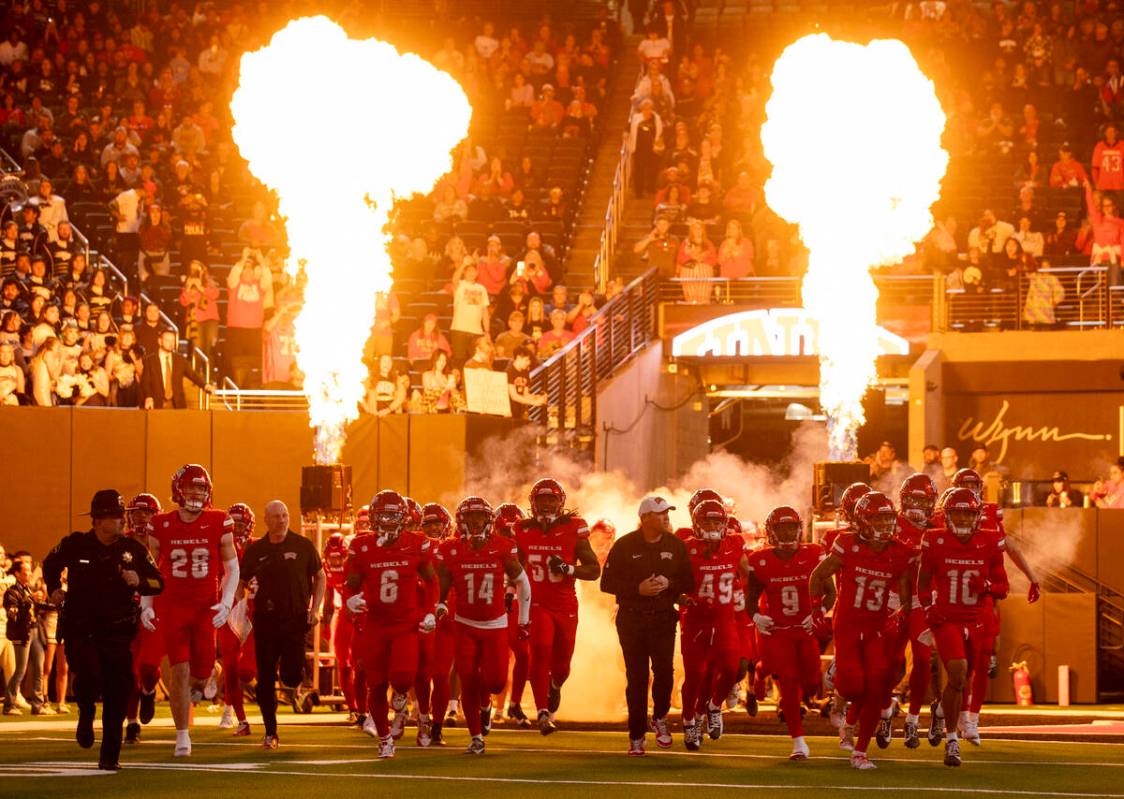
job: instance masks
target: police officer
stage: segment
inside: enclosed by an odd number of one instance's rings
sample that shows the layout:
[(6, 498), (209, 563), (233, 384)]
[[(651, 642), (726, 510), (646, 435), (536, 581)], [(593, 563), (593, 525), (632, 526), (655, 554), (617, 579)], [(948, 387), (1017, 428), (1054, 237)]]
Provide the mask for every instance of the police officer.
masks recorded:
[(674, 507), (661, 497), (646, 497), (639, 506), (640, 527), (616, 540), (608, 554), (601, 580), (601, 591), (617, 596), (618, 607), (616, 625), (626, 667), (626, 693), (630, 742), (629, 756), (644, 756), (647, 727), (647, 698), (650, 662), (654, 724), (657, 744), (662, 748), (671, 747), (672, 741), (667, 722), (673, 684), (673, 658), (678, 613), (675, 605), (694, 590), (694, 581), (686, 545), (672, 533), (669, 514)]
[[(137, 630), (138, 610), (137, 595), (155, 595), (163, 591), (163, 578), (145, 546), (123, 535), (124, 503), (116, 489), (98, 490), (90, 504), (91, 530), (73, 533), (63, 539), (44, 560), (43, 575), (52, 603), (62, 606), (58, 637), (65, 642), (68, 662), (75, 675), (75, 691), (79, 712), (75, 739), (82, 748), (92, 748), (94, 741), (93, 725), (99, 693), (103, 700), (102, 737), (98, 769), (118, 771), (126, 703), (133, 676), (130, 646)], [(66, 568), (68, 575), (68, 591), (61, 589), (61, 573)]]
[(283, 688), (293, 691), (300, 686), (304, 674), (306, 633), (319, 622), (326, 588), (326, 579), (319, 553), (310, 540), (289, 530), (289, 514), (286, 505), (278, 499), (265, 506), (266, 535), (250, 544), (243, 553), (240, 576), (253, 592), (253, 619), (258, 684), (256, 694), (265, 729), (262, 745), (265, 750), (276, 750), (278, 746), (275, 682), (279, 668)]

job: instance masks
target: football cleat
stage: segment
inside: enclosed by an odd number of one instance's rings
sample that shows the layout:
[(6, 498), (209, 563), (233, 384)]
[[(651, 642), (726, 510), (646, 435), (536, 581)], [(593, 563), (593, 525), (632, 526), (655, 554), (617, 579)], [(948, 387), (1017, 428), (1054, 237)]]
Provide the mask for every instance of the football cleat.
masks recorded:
[(628, 757), (642, 757), (646, 755), (645, 746), (645, 741), (642, 737), (641, 739), (630, 739), (630, 745), (628, 751)]
[(543, 710), (538, 713), (537, 719), (540, 732), (543, 736), (549, 735), (558, 730), (548, 710)]
[(523, 728), (531, 728), (532, 722), (526, 715), (519, 704), (509, 704), (507, 711), (507, 718), (515, 722), (518, 727)]
[(892, 717), (880, 718), (876, 732), (876, 742), (878, 747), (882, 749), (888, 748), (891, 742), (893, 729), (892, 726)]
[(428, 747), (432, 744), (431, 731), (431, 723), (428, 716), (423, 715), (419, 716), (417, 728), (416, 743), (418, 747)]
[(263, 737), (262, 744), (262, 750), (275, 751), (279, 748), (279, 740), (277, 736), (268, 734)]
[(685, 747), (688, 751), (700, 751), (701, 745), (699, 730), (693, 719), (689, 721), (684, 721), (683, 726), (684, 743)]
[(854, 729), (852, 725), (843, 724), (840, 728), (840, 735), (839, 748), (848, 751), (853, 751), (854, 747)]
[(469, 746), (466, 748), (465, 753), (471, 755), (482, 755), (485, 751), (485, 743), (482, 736), (474, 736), (471, 740)]
[(214, 699), (218, 692), (218, 681), (221, 675), (222, 670), (220, 664), (216, 662), (211, 674), (205, 682), (203, 688), (202, 694), (205, 699), (210, 700)]
[(455, 708), (450, 707), (446, 715), (444, 723), (444, 727), (454, 728), (456, 727), (457, 717), (457, 712)]
[(721, 708), (715, 708), (708, 701), (706, 712), (707, 733), (711, 739), (716, 741), (720, 739), (722, 735), (724, 727)]
[(918, 725), (907, 720), (904, 725), (903, 731), (905, 748), (913, 749), (919, 747), (920, 743), (918, 729)]
[(364, 729), (368, 715), (363, 713), (356, 714), (353, 726), (355, 726), (361, 729)]
[(493, 707), (490, 705), (479, 710), (480, 718), (481, 732), (482, 736), (487, 736), (491, 731), (493, 715)]
[(560, 706), (561, 696), (561, 688), (551, 683), (549, 690), (547, 708), (551, 714), (556, 714)]
[(798, 741), (794, 741), (793, 750), (788, 759), (796, 761), (809, 759), (810, 755), (810, 750), (806, 742), (802, 740)]
[(975, 746), (980, 746), (981, 743), (978, 729), (978, 721), (969, 718), (964, 720), (960, 726), (960, 738), (964, 739)]
[(373, 718), (371, 715), (367, 715), (362, 726), (362, 731), (373, 738), (378, 737), (377, 729)]
[(234, 727), (235, 723), (233, 709), (231, 706), (227, 705), (224, 709), (220, 721), (218, 725), (218, 729), (230, 729)]
[(248, 737), (251, 733), (250, 724), (246, 721), (240, 721), (232, 736), (237, 737)]
[(725, 702), (727, 709), (732, 710), (737, 708), (740, 698), (737, 682), (731, 688), (731, 690)]
[(392, 695), (390, 703), (394, 713), (390, 728), (390, 733), (394, 740), (399, 740), (403, 735), (408, 715), (406, 711), (407, 699), (407, 695), (395, 692)]
[(438, 721), (435, 721), (431, 723), (429, 730), (430, 746), (445, 746), (446, 743), (443, 737), (442, 722)]
[(951, 767), (958, 767), (962, 764), (959, 744), (959, 740), (946, 740), (945, 747), (944, 765)]
[(933, 702), (930, 708), (930, 724), (927, 736), (927, 740), (932, 747), (938, 746), (943, 736), (943, 717), (940, 713), (940, 702), (938, 700)]
[(131, 722), (127, 724), (124, 743), (129, 744), (134, 744), (138, 743), (141, 731), (141, 725), (136, 722)]
[(379, 740), (378, 759), (390, 759), (395, 757), (395, 747), (393, 737), (389, 735)]
[(755, 693), (751, 691), (747, 691), (745, 702), (746, 713), (751, 717), (756, 717), (758, 710), (758, 702)]
[(177, 741), (174, 750), (174, 757), (186, 757), (191, 755), (192, 749), (190, 738), (186, 738), (182, 741)]
[(653, 719), (654, 728), (655, 726), (656, 742), (658, 747), (664, 749), (672, 747), (673, 739), (666, 718)]
[(860, 770), (869, 770), (876, 769), (876, 765), (869, 760), (865, 753), (855, 752), (851, 754), (850, 763), (851, 767)]
[(354, 711), (349, 711), (349, 713), (345, 723), (348, 726), (355, 726), (358, 719), (358, 714)]

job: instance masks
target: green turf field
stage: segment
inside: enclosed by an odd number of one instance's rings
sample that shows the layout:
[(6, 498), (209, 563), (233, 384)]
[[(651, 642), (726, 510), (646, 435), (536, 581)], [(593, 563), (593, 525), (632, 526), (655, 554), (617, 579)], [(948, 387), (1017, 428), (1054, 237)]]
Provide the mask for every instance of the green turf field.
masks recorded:
[(462, 726), (449, 731), (447, 748), (423, 750), (414, 747), (410, 728), (394, 761), (375, 761), (375, 741), (350, 728), (323, 725), (286, 726), (282, 716), (281, 750), (267, 753), (257, 748), (262, 727), (255, 725), (253, 739), (232, 739), (227, 731), (215, 730), (216, 717), (204, 715), (193, 734), (194, 752), (189, 759), (172, 758), (173, 733), (168, 727), (147, 728), (140, 745), (125, 748), (121, 761), (125, 769), (115, 774), (95, 771), (96, 750), (82, 751), (73, 741), (73, 717), (17, 732), (18, 724), (0, 724), (0, 795), (74, 797), (111, 796), (124, 798), (162, 796), (289, 799), (363, 794), (393, 797), (442, 796), (460, 799), (512, 791), (551, 797), (685, 796), (726, 796), (739, 790), (778, 791), (785, 797), (824, 797), (828, 791), (861, 791), (900, 794), (968, 793), (991, 797), (1124, 797), (1124, 745), (985, 740), (981, 749), (965, 745), (965, 766), (955, 771), (940, 764), (941, 750), (924, 745), (911, 753), (896, 740), (890, 749), (871, 753), (880, 769), (862, 773), (852, 770), (833, 739), (811, 737), (812, 761), (789, 763), (790, 741), (782, 736), (728, 735), (718, 742), (706, 742), (701, 753), (685, 753), (678, 733), (673, 750), (652, 752), (643, 759), (626, 758), (624, 733), (564, 731), (545, 739), (535, 731), (496, 729), (487, 739), (488, 751), (483, 757), (466, 757), (467, 733)]

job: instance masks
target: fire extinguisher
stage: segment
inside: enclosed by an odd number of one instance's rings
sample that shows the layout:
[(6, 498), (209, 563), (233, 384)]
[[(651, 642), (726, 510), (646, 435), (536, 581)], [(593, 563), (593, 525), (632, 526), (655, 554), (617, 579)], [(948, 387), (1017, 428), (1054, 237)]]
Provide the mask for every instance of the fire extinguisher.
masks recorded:
[(1016, 703), (1020, 706), (1028, 706), (1033, 704), (1033, 694), (1027, 660), (1011, 662), (1009, 669), (1011, 673), (1013, 687)]

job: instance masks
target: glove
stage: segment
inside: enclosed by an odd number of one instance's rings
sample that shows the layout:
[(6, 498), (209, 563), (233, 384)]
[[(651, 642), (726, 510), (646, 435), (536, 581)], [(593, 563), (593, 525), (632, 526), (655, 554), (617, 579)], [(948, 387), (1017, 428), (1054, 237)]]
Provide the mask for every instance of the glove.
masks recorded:
[(559, 555), (551, 555), (548, 559), (548, 566), (551, 572), (569, 577), (574, 574), (574, 566), (565, 562)]
[(444, 618), (448, 615), (448, 607), (444, 602), (440, 602), (435, 605), (434, 616), (438, 621)]
[(1032, 582), (1029, 587), (1027, 597), (1028, 603), (1032, 604), (1038, 601), (1041, 596), (1041, 588), (1038, 582)]
[(893, 638), (899, 638), (908, 628), (908, 620), (903, 608), (900, 608), (891, 614), (887, 620), (887, 634)]
[(247, 584), (247, 597), (251, 599), (255, 598), (259, 588), (258, 578), (255, 575)]
[(811, 613), (812, 625), (812, 635), (818, 639), (825, 639), (829, 637), (832, 631), (831, 624), (825, 615), (822, 609), (816, 609)]
[(346, 601), (346, 605), (349, 610), (354, 613), (364, 613), (368, 610), (363, 592), (359, 592), (351, 597)]
[(947, 621), (944, 613), (938, 609), (935, 604), (925, 609), (925, 615), (927, 623), (929, 624), (930, 630), (943, 624)]
[(763, 635), (770, 635), (773, 627), (775, 623), (772, 617), (759, 613), (755, 613), (752, 617), (759, 633)]
[(515, 594), (511, 592), (506, 592), (504, 597), (505, 609), (506, 613), (511, 613), (514, 608), (515, 598)]
[(155, 632), (156, 628), (155, 623), (155, 610), (151, 607), (143, 607), (140, 612), (140, 621), (145, 630), (151, 632)]
[(522, 624), (518, 626), (518, 631), (517, 636), (519, 641), (525, 641), (530, 639), (531, 635), (531, 630), (529, 622), (528, 624)]
[(434, 613), (427, 613), (419, 624), (418, 627), (419, 631), (425, 634), (432, 633), (436, 626), (436, 619)]
[(228, 619), (230, 612), (230, 607), (221, 602), (212, 605), (210, 609), (216, 612), (212, 620), (213, 626), (218, 629), (224, 626)]
[(813, 634), (814, 626), (813, 614), (809, 613), (802, 621), (800, 626), (803, 628), (806, 633)]
[(970, 577), (968, 584), (970, 591), (977, 595), (982, 595), (990, 592), (991, 584), (989, 580), (981, 575)]

